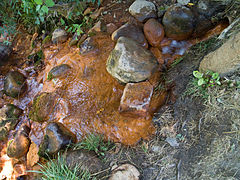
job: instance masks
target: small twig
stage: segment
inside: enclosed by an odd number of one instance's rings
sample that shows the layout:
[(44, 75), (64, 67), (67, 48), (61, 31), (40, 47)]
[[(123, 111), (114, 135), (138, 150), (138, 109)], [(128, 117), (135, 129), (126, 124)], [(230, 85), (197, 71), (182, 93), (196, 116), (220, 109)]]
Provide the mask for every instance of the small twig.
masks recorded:
[(234, 26), (236, 24), (240, 21), (240, 18), (237, 19), (233, 22), (226, 28), (225, 28), (219, 36), (218, 39), (219, 39), (223, 40), (226, 36), (226, 35)]

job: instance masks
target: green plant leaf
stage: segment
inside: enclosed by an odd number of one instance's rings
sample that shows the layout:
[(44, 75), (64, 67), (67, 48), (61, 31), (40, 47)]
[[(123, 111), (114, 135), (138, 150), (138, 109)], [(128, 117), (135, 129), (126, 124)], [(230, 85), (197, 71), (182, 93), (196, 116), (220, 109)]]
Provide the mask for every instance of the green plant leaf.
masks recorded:
[(202, 78), (198, 80), (198, 86), (203, 86), (201, 85), (205, 84), (205, 82), (203, 78)]
[(219, 75), (218, 73), (213, 73), (212, 76), (213, 79), (218, 79)]
[(36, 7), (36, 11), (39, 11), (41, 7), (41, 5), (37, 5)]
[(43, 3), (43, 1), (41, 0), (34, 0), (34, 2), (38, 5), (42, 5)]
[(44, 5), (43, 5), (41, 9), (41, 11), (47, 14), (48, 12), (48, 7)]
[(45, 3), (47, 7), (53, 7), (55, 4), (53, 0), (45, 0)]
[(199, 79), (203, 77), (203, 73), (201, 73), (198, 71), (193, 71), (193, 76)]
[(65, 25), (65, 21), (61, 18), (60, 20), (62, 25)]

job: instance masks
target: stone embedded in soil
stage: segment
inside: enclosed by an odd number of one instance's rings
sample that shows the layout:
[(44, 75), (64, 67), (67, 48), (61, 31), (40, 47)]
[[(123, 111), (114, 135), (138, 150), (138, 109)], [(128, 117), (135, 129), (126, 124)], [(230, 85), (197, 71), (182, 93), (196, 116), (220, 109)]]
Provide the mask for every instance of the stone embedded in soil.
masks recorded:
[(99, 20), (88, 32), (88, 34), (102, 32), (106, 32), (106, 28), (107, 30), (106, 25), (103, 21)]
[(6, 105), (0, 109), (0, 140), (5, 140), (7, 137), (10, 130), (13, 130), (19, 121), (19, 119), (18, 119), (22, 112), (22, 110), (16, 106), (12, 104), (7, 104), (9, 105)]
[(124, 37), (120, 37), (118, 40), (116, 45), (109, 56), (107, 62), (107, 70), (112, 76), (118, 80), (123, 83), (138, 82), (143, 81), (147, 79), (154, 73), (158, 66), (158, 63), (156, 59), (152, 53), (148, 50), (142, 47), (136, 42), (128, 38)]
[(79, 49), (80, 47), (80, 54), (83, 55), (88, 54), (86, 53), (92, 52), (96, 50), (97, 46), (92, 37), (88, 37), (87, 39), (83, 41), (84, 42), (80, 45)]
[(30, 144), (29, 150), (27, 154), (27, 165), (31, 167), (32, 167), (39, 162), (40, 157), (39, 157), (38, 153), (39, 149), (38, 145), (33, 142), (31, 142), (31, 146)]
[(28, 151), (30, 144), (30, 140), (28, 136), (30, 132), (30, 128), (28, 126), (24, 125), (18, 130), (18, 131), (14, 139), (10, 141), (9, 142), (7, 149), (7, 155), (11, 158), (19, 158), (25, 155)]
[(167, 10), (164, 16), (162, 21), (163, 23), (165, 32), (167, 37), (172, 38), (176, 40), (183, 40), (189, 38), (192, 34), (194, 27), (194, 16), (190, 9), (184, 6), (177, 5), (173, 5)]
[(155, 19), (149, 19), (144, 25), (144, 33), (150, 45), (151, 44), (153, 46), (159, 46), (160, 44), (160, 43), (164, 37), (164, 29), (162, 25)]
[(125, 87), (121, 100), (119, 108), (120, 113), (125, 115), (137, 117), (144, 117), (148, 115), (149, 114), (148, 110), (149, 111), (150, 104), (153, 92), (153, 86), (147, 81), (143, 82), (137, 83), (128, 83)]
[(210, 53), (206, 56), (203, 59), (200, 64), (200, 65), (199, 69), (202, 71), (208, 71), (208, 70), (212, 71), (217, 72), (221, 75), (225, 75), (233, 72), (239, 69), (240, 65), (240, 47), (240, 33), (239, 33), (235, 35), (226, 42), (218, 49), (217, 50)]
[(4, 44), (0, 43), (0, 66), (5, 64), (7, 62), (12, 51), (12, 48), (11, 47)]
[(23, 95), (27, 90), (27, 86), (26, 79), (24, 75), (17, 71), (10, 71), (6, 76), (4, 82), (4, 90), (5, 94), (14, 98), (17, 98)]
[(70, 168), (73, 167), (73, 168), (77, 166), (75, 165), (81, 164), (81, 167), (78, 167), (82, 170), (87, 170), (91, 173), (96, 173), (100, 171), (104, 168), (102, 161), (98, 158), (97, 158), (95, 153), (90, 151), (85, 151), (87, 150), (79, 149), (81, 150), (76, 150), (68, 151), (62, 156), (66, 156), (66, 162)]
[(71, 69), (72, 68), (68, 65), (66, 64), (62, 64), (57, 66), (56, 66), (50, 70), (50, 73), (49, 71), (47, 79), (50, 80), (54, 78), (61, 78), (66, 77)]
[(120, 37), (125, 37), (130, 38), (135, 41), (139, 43), (142, 46), (147, 48), (148, 46), (147, 40), (146, 39), (141, 28), (139, 26), (132, 24), (126, 23), (114, 32), (113, 31), (112, 38), (113, 41), (117, 41)]
[(52, 42), (55, 44), (61, 43), (65, 42), (68, 38), (68, 36), (67, 32), (63, 29), (57, 28), (59, 29), (55, 29), (52, 35)]
[(42, 93), (34, 98), (33, 103), (31, 110), (29, 114), (29, 118), (34, 121), (42, 123), (42, 122), (47, 121), (49, 116), (52, 112), (54, 108), (55, 102), (55, 98), (54, 94), (50, 93), (42, 92), (44, 93)]
[(109, 179), (110, 180), (139, 180), (140, 176), (140, 174), (136, 167), (130, 164), (124, 164), (118, 167), (113, 170), (111, 175)]
[(107, 31), (107, 33), (111, 34), (115, 31), (117, 30), (117, 26), (115, 24), (111, 23), (110, 23), (106, 25)]
[(68, 145), (75, 143), (76, 143), (77, 139), (76, 140), (76, 135), (74, 134), (61, 123), (57, 122), (52, 122), (48, 124), (45, 130), (45, 134), (44, 139), (40, 145), (38, 154), (42, 157), (48, 158), (48, 156), (52, 157), (52, 156), (57, 154), (60, 150), (62, 150), (66, 149)]
[(151, 2), (143, 0), (137, 0), (129, 7), (129, 11), (131, 15), (135, 17), (138, 21), (142, 22), (146, 21), (146, 20), (151, 18), (155, 18), (157, 17), (156, 14), (156, 9), (155, 5)]
[(232, 1), (230, 0), (222, 0), (218, 1), (212, 0), (199, 0), (197, 4), (196, 9), (198, 13), (205, 16), (205, 17), (210, 18), (214, 16), (217, 16), (217, 14), (223, 12), (226, 8)]

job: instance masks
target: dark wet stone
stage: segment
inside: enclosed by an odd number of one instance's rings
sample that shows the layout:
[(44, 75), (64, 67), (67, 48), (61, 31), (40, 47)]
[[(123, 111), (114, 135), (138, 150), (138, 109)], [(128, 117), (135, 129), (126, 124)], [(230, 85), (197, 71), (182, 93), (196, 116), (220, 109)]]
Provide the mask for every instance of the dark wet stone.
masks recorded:
[(80, 45), (79, 49), (80, 47), (80, 54), (81, 54), (83, 55), (93, 51), (96, 50), (96, 44), (93, 39), (94, 38), (89, 37)]
[(0, 140), (5, 140), (7, 137), (10, 130), (13, 130), (19, 121), (19, 119), (18, 119), (22, 112), (22, 110), (16, 106), (11, 104), (7, 104), (9, 105), (6, 105), (0, 109)]
[(52, 41), (54, 44), (61, 43), (65, 42), (68, 38), (68, 35), (66, 31), (62, 29), (58, 28), (59, 29), (55, 29), (52, 35)]
[(16, 135), (14, 139), (10, 141), (9, 141), (7, 149), (7, 155), (11, 158), (19, 158), (25, 155), (28, 151), (30, 144), (30, 140), (28, 136), (30, 132), (30, 128), (28, 126), (24, 125), (19, 129), (19, 130)]
[(151, 2), (143, 0), (137, 0), (129, 7), (129, 11), (131, 15), (135, 17), (138, 21), (142, 22), (146, 21), (146, 20), (151, 18), (155, 18), (157, 17), (156, 13), (156, 9), (155, 5)]
[(32, 109), (31, 110), (29, 114), (29, 118), (34, 121), (36, 121), (41, 123), (48, 120), (49, 115), (51, 114), (54, 108), (55, 102), (55, 98), (54, 94), (50, 93), (49, 93), (44, 92), (34, 98), (33, 103)]
[(199, 37), (203, 35), (212, 28), (213, 28), (213, 25), (209, 19), (205, 18), (205, 16), (201, 15), (200, 15), (196, 16), (196, 18), (195, 27), (193, 33), (193, 37)]
[(151, 44), (153, 46), (159, 46), (161, 41), (163, 40), (164, 36), (164, 29), (162, 25), (155, 19), (149, 19), (144, 25), (144, 33), (150, 45)]
[(139, 45), (138, 43), (128, 38), (124, 37), (120, 37), (117, 42), (116, 46), (115, 47), (109, 56), (107, 62), (107, 70), (111, 75), (122, 83), (137, 82), (143, 81), (147, 79), (154, 73), (158, 66), (158, 64), (157, 60), (152, 53), (148, 50)]
[(12, 48), (9, 46), (5, 45), (1, 43), (0, 46), (0, 66), (5, 64), (7, 62), (12, 51)]
[(30, 178), (26, 175), (22, 175), (16, 178), (18, 179), (15, 180), (28, 180)]
[(172, 38), (176, 40), (183, 40), (189, 38), (192, 34), (194, 26), (194, 16), (190, 9), (184, 6), (177, 5), (173, 5), (167, 10), (163, 18), (163, 23), (165, 31), (167, 37)]
[(94, 152), (83, 150), (76, 150), (72, 151), (69, 151), (64, 154), (65, 158), (66, 156), (66, 160), (67, 164), (71, 167), (74, 167), (79, 164), (81, 164), (81, 170), (87, 170), (92, 173), (96, 173), (100, 171), (105, 168), (104, 167), (103, 164), (101, 160), (97, 158), (96, 154)]
[(66, 64), (62, 64), (57, 66), (53, 68), (52, 68), (48, 74), (48, 75), (47, 79), (50, 80), (54, 78), (66, 77), (68, 74), (68, 73), (71, 69), (72, 68), (68, 65)]
[(44, 139), (39, 148), (39, 156), (47, 158), (57, 154), (60, 150), (62, 150), (66, 149), (68, 145), (75, 143), (76, 143), (76, 136), (61, 123), (57, 122), (53, 122), (48, 124), (45, 130), (46, 131), (45, 134)]
[(146, 39), (141, 28), (140, 27), (133, 24), (126, 23), (126, 24), (120, 27), (120, 28), (113, 32), (112, 36), (112, 40), (115, 41), (116, 41), (121, 37), (125, 37), (130, 38), (135, 41), (139, 43), (142, 46), (147, 48), (148, 46), (147, 40)]
[(23, 95), (27, 90), (27, 86), (26, 79), (24, 75), (17, 71), (12, 71), (7, 74), (5, 79), (4, 82), (4, 88), (5, 94), (14, 98), (17, 98)]

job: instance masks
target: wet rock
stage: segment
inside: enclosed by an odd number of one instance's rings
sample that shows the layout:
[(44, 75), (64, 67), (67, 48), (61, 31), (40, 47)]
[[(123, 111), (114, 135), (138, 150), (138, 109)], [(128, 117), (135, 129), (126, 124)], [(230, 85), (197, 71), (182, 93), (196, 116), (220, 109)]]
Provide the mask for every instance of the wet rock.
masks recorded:
[(69, 43), (70, 48), (72, 46), (77, 45), (78, 42), (81, 37), (81, 35), (79, 35), (75, 32), (70, 42)]
[(153, 46), (159, 46), (161, 41), (163, 40), (164, 36), (164, 29), (162, 25), (155, 19), (149, 19), (144, 25), (144, 33), (150, 45), (151, 44)]
[(107, 31), (107, 33), (111, 34), (115, 31), (117, 30), (117, 26), (115, 24), (111, 23), (110, 23), (106, 25)]
[(80, 54), (81, 54), (83, 55), (93, 51), (96, 50), (96, 44), (93, 39), (94, 38), (89, 37), (80, 45), (79, 49), (80, 47)]
[(104, 168), (103, 164), (101, 160), (97, 158), (95, 153), (83, 150), (75, 150), (73, 151), (69, 151), (64, 154), (65, 157), (66, 155), (66, 162), (69, 166), (70, 167), (74, 167), (78, 164), (81, 164), (81, 170), (87, 170), (91, 173), (96, 173), (100, 171)]
[(25, 93), (27, 89), (27, 85), (25, 76), (19, 72), (17, 71), (12, 71), (7, 74), (5, 79), (4, 82), (4, 88), (5, 94), (14, 98), (17, 98), (21, 96)]
[(72, 68), (68, 65), (66, 64), (62, 64), (57, 66), (53, 68), (52, 68), (48, 74), (48, 75), (47, 79), (50, 80), (54, 78), (59, 78), (66, 77), (71, 69)]
[(123, 164), (112, 171), (112, 175), (110, 176), (109, 180), (139, 180), (140, 174), (136, 167), (130, 164)]
[(5, 64), (7, 62), (12, 51), (12, 48), (9, 46), (5, 45), (2, 43), (0, 43), (0, 66)]
[(67, 32), (65, 30), (58, 28), (59, 29), (55, 29), (52, 35), (52, 41), (54, 44), (61, 43), (65, 42), (67, 40), (68, 36)]
[(33, 142), (32, 142), (29, 148), (29, 150), (27, 154), (27, 165), (31, 167), (32, 167), (36, 164), (37, 164), (40, 158), (38, 154), (39, 149), (38, 145)]
[(116, 46), (115, 47), (109, 56), (107, 62), (107, 70), (111, 75), (122, 83), (137, 82), (143, 81), (147, 79), (154, 73), (158, 66), (158, 63), (156, 59), (150, 51), (142, 47), (136, 42), (128, 38), (124, 37), (120, 37), (117, 42)]
[(163, 23), (165, 31), (167, 37), (172, 38), (176, 40), (183, 40), (189, 38), (192, 34), (194, 26), (193, 24), (194, 22), (194, 17), (192, 12), (191, 11), (191, 10), (184, 6), (177, 5), (173, 5), (167, 10), (163, 18)]
[(153, 92), (153, 87), (150, 83), (146, 81), (147, 82), (133, 83), (129, 83), (125, 86), (123, 94), (121, 98), (121, 100), (119, 110), (122, 113), (120, 114), (125, 114), (129, 116), (134, 116), (134, 117), (138, 116), (140, 117), (147, 116), (149, 112), (148, 113), (149, 110), (151, 99)]
[(44, 92), (34, 98), (33, 103), (32, 109), (31, 110), (29, 114), (29, 118), (34, 121), (42, 123), (43, 122), (47, 120), (48, 120), (49, 115), (51, 114), (54, 108), (55, 102), (55, 97), (52, 93), (48, 93)]
[(112, 34), (112, 39), (113, 41), (117, 41), (120, 37), (125, 37), (130, 38), (135, 41), (139, 43), (142, 46), (147, 48), (148, 46), (147, 41), (145, 37), (141, 28), (133, 24), (126, 23), (126, 24), (122, 26), (118, 29)]
[(19, 129), (19, 130), (16, 135), (14, 139), (10, 141), (9, 141), (7, 149), (7, 155), (11, 158), (19, 158), (25, 155), (28, 151), (28, 149), (30, 145), (30, 140), (28, 136), (30, 132), (30, 128), (28, 126), (24, 125)]
[(198, 37), (202, 36), (208, 31), (212, 28), (213, 28), (213, 25), (209, 19), (205, 18), (205, 16), (201, 15), (197, 15), (196, 18), (195, 26), (193, 34), (193, 37)]
[(200, 69), (201, 71), (205, 71), (209, 70), (212, 71), (217, 72), (221, 75), (225, 75), (235, 71), (239, 69), (240, 65), (240, 60), (239, 56), (240, 52), (240, 33), (237, 34), (231, 38), (218, 49), (217, 50), (210, 53), (206, 56), (203, 59), (200, 64), (199, 70)]
[(22, 112), (22, 110), (16, 106), (11, 104), (7, 104), (9, 105), (6, 105), (0, 109), (0, 140), (5, 140), (7, 137), (10, 130), (13, 130), (19, 121), (18, 119)]
[(60, 150), (64, 150), (69, 145), (73, 143), (76, 143), (76, 136), (62, 124), (58, 122), (53, 122), (48, 124), (45, 130), (45, 134), (44, 139), (39, 148), (39, 153), (38, 151), (39, 156), (47, 158), (57, 154)]
[(155, 5), (151, 2), (143, 0), (137, 0), (129, 7), (129, 11), (131, 15), (135, 17), (138, 21), (142, 22), (146, 21), (146, 20), (151, 18), (155, 18), (157, 17), (156, 14), (156, 9)]

